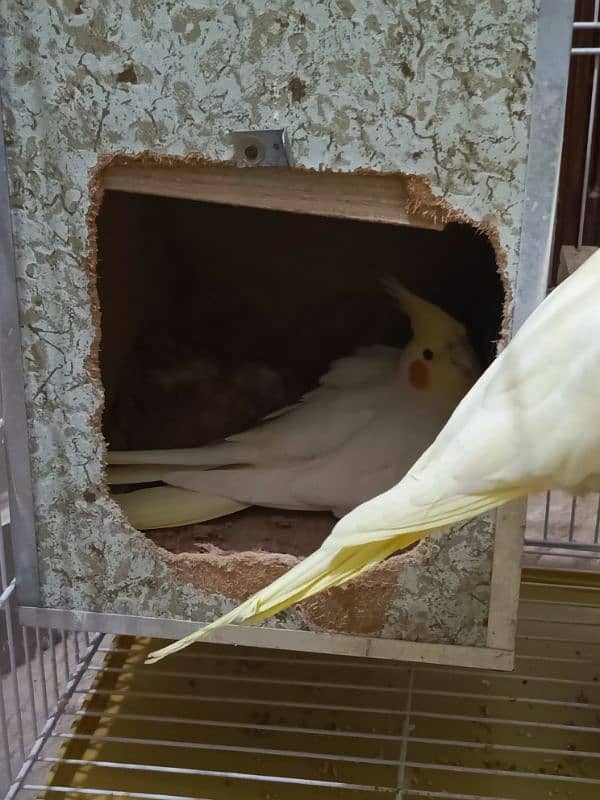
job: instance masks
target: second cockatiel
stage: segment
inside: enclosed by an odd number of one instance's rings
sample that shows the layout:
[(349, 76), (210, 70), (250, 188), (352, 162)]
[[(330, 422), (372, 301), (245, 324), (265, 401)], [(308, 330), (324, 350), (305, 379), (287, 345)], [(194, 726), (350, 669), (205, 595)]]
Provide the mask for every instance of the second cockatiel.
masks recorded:
[(317, 388), (296, 405), (273, 414), (257, 427), (215, 445), (183, 450), (109, 452), (109, 483), (141, 484), (160, 481), (166, 484), (115, 496), (133, 526), (144, 529), (176, 526), (213, 519), (252, 505), (288, 510), (331, 511), (338, 517), (397, 482), (432, 441), (478, 375), (477, 359), (467, 340), (464, 327), (445, 312), (391, 281), (387, 286), (409, 318), (414, 336), (404, 349), (372, 345), (334, 363)]
[(557, 488), (575, 494), (600, 490), (600, 250), (540, 305), (459, 405), (438, 437), (398, 485), (353, 510), (341, 520), (317, 551), (229, 613), (190, 636), (151, 654), (148, 661), (155, 661), (185, 647), (226, 623), (258, 622), (314, 594), (343, 583), (397, 551), (435, 531), (439, 531), (519, 497)]

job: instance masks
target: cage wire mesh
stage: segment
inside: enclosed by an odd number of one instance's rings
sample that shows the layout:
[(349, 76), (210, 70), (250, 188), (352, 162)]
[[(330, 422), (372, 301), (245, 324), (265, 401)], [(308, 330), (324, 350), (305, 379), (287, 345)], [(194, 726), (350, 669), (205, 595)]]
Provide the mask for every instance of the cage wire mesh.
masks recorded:
[[(10, 524), (3, 426), (0, 430), (0, 723), (0, 793), (8, 800), (18, 797), (129, 797), (138, 800), (213, 800), (217, 798), (362, 798), (388, 796), (404, 800), (439, 797), (448, 800), (527, 800), (538, 798), (595, 798), (600, 796), (600, 588), (594, 583), (545, 583), (541, 573), (529, 572), (522, 584), (515, 671), (511, 674), (293, 653), (201, 644), (152, 669), (142, 667), (143, 653), (157, 642), (19, 625), (10, 547)], [(526, 540), (526, 559), (542, 554), (555, 564), (573, 566), (566, 556), (595, 569), (600, 550), (600, 497), (578, 500), (554, 493), (531, 499)], [(573, 46), (573, 58), (593, 58), (593, 65), (576, 244), (583, 244), (597, 131), (600, 46)], [(600, 0), (594, 0), (593, 18), (576, 22), (574, 31), (600, 31)]]
[(19, 624), (15, 595), (16, 579), (12, 567), (6, 453), (3, 420), (0, 416), (0, 696), (0, 792), (7, 797), (12, 797), (20, 785), (21, 780), (35, 761), (39, 750), (49, 737), (54, 726), (64, 711), (67, 703), (81, 680), (102, 636), (82, 633), (26, 627)]
[(600, 789), (600, 619), (597, 588), (555, 587), (525, 580), (523, 585), (515, 672), (508, 673), (429, 666), (201, 644), (152, 669), (141, 665), (145, 652), (158, 643), (126, 636), (102, 642), (98, 636), (86, 643), (72, 634), (51, 631), (13, 673), (4, 676), (4, 695), (19, 698), (23, 711), (3, 709), (9, 726), (3, 747), (13, 765), (12, 784), (6, 797), (129, 797), (141, 800), (213, 800), (238, 797), (303, 800), (307, 798), (445, 798), (449, 800), (534, 800), (538, 798), (596, 798)]

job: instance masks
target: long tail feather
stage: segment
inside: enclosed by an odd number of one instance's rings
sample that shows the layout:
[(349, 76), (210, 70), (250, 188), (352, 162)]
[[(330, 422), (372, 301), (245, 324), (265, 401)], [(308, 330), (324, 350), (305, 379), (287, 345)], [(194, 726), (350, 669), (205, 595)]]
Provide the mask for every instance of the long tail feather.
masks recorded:
[(443, 510), (421, 508), (420, 513), (415, 513), (410, 522), (402, 525), (399, 519), (396, 531), (384, 527), (375, 531), (362, 524), (362, 510), (374, 502), (367, 502), (341, 520), (332, 533), (320, 548), (286, 573), (233, 610), (188, 636), (148, 655), (146, 663), (153, 663), (194, 643), (203, 639), (213, 631), (225, 625), (237, 623), (258, 623), (293, 604), (325, 590), (343, 584), (384, 559), (435, 532), (499, 506), (522, 495), (524, 491), (513, 489), (479, 496), (455, 498), (441, 504)]
[(141, 484), (165, 481), (165, 474), (174, 469), (181, 472), (202, 470), (202, 467), (185, 465), (180, 465), (174, 466), (158, 464), (132, 464), (128, 465), (109, 466), (107, 472), (107, 483), (112, 486), (131, 484)]
[(161, 464), (174, 466), (183, 465), (202, 467), (211, 467), (235, 465), (245, 463), (251, 463), (254, 455), (249, 448), (235, 442), (225, 442), (218, 444), (194, 448), (155, 450), (141, 450), (107, 451), (107, 463), (113, 465), (154, 465)]
[(394, 552), (406, 547), (427, 535), (421, 532), (400, 537), (393, 541), (375, 542), (370, 545), (334, 550), (322, 547), (264, 589), (258, 592), (235, 609), (190, 635), (148, 655), (146, 663), (154, 663), (203, 639), (213, 631), (225, 625), (236, 623), (255, 623), (260, 622), (299, 601), (330, 588), (337, 586), (357, 576), (370, 567), (378, 563)]
[[(367, 545), (374, 540), (394, 540), (400, 536), (420, 530), (430, 533), (451, 527), (463, 521), (485, 513), (529, 493), (519, 487), (503, 489), (480, 495), (459, 495), (438, 501), (429, 505), (408, 507), (403, 519), (399, 513), (387, 521), (384, 513), (377, 515), (372, 512), (378, 502), (383, 506), (390, 504), (385, 499), (394, 489), (360, 505), (338, 522), (331, 536), (348, 546), (356, 546)], [(404, 498), (398, 493), (397, 504), (401, 507)]]
[(133, 527), (143, 530), (148, 530), (180, 526), (208, 521), (234, 513), (248, 507), (243, 504), (223, 497), (208, 495), (169, 486), (159, 486), (111, 496), (120, 506), (125, 516)]

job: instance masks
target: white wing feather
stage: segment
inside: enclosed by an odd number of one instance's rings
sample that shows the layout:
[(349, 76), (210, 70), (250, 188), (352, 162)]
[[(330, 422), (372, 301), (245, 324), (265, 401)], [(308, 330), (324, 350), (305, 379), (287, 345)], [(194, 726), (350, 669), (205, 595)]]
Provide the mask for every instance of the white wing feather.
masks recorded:
[[(362, 349), (353, 355), (336, 361), (322, 379), (318, 388), (306, 394), (299, 403), (270, 416), (262, 424), (242, 433), (229, 437), (225, 442), (204, 447), (184, 449), (137, 451), (108, 451), (108, 463), (114, 465), (142, 464), (191, 465), (201, 467), (211, 467), (241, 464), (268, 465), (312, 458), (328, 453), (369, 422), (376, 408), (381, 390), (390, 386), (402, 350), (391, 347), (376, 346)], [(331, 424), (323, 426), (324, 418)]]
[(457, 407), (444, 429), (398, 485), (355, 509), (337, 524), (329, 541), (352, 545), (397, 537), (420, 526), (422, 530), (444, 527), (517, 497), (555, 488), (574, 493), (600, 491), (600, 250), (539, 307)]

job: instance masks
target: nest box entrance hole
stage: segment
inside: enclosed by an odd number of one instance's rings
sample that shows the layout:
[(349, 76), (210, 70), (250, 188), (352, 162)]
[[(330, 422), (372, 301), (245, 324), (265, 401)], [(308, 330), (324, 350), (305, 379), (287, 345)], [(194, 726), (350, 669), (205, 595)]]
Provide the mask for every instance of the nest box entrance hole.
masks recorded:
[[(382, 276), (393, 275), (408, 289), (439, 306), (465, 325), (469, 339), (484, 367), (492, 360), (502, 325), (504, 295), (493, 246), (487, 236), (446, 209), (438, 215), (416, 213), (410, 203), (407, 179), (397, 175), (382, 183), (382, 176), (336, 176), (283, 169), (242, 169), (126, 163), (104, 171), (102, 202), (95, 222), (97, 238), (96, 281), (101, 313), (100, 367), (105, 396), (102, 430), (110, 450), (190, 448), (212, 443), (256, 425), (261, 418), (295, 402), (316, 386), (332, 362), (361, 348), (380, 344), (401, 349), (411, 338), (411, 322), (381, 285)], [(330, 513), (291, 512), (252, 508), (222, 519), (187, 527), (148, 532), (155, 543), (172, 552), (203, 553), (247, 550), (303, 556), (312, 551), (330, 531), (335, 519)], [(141, 488), (137, 484), (112, 487), (114, 496)]]

